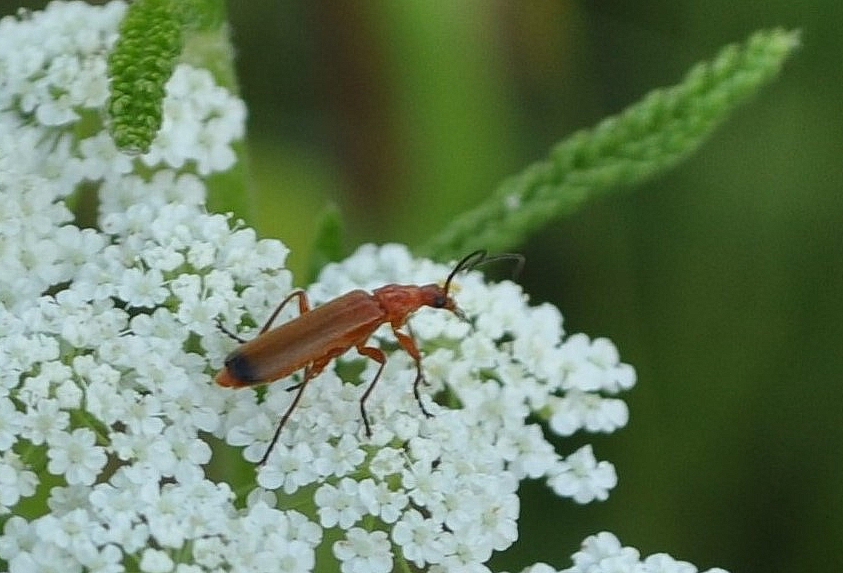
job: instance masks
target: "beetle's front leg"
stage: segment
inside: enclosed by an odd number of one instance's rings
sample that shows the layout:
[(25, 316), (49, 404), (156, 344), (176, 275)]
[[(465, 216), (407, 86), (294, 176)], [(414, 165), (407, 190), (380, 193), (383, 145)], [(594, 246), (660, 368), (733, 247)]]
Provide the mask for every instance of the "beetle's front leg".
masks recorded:
[(422, 412), (426, 417), (431, 418), (432, 414), (428, 412), (423, 403), (420, 396), (419, 385), (427, 382), (423, 374), (421, 360), (420, 352), (413, 338), (393, 328), (394, 335), (404, 350), (412, 357), (415, 362), (417, 370), (417, 375), (413, 385), (413, 392)]

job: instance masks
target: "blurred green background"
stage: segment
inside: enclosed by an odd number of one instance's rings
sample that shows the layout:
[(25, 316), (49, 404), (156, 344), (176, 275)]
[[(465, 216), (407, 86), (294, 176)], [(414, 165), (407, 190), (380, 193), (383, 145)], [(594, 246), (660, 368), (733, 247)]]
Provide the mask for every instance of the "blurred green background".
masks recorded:
[(615, 463), (621, 481), (607, 502), (581, 507), (551, 497), (540, 483), (526, 485), (519, 543), (495, 564), (514, 570), (540, 559), (565, 568), (582, 538), (605, 528), (646, 554), (664, 551), (703, 567), (721, 566), (736, 572), (843, 571), (843, 258), (843, 54), (841, 39), (843, 4), (832, 0), (750, 2), (673, 0), (626, 2), (427, 0), (332, 2), (252, 0), (228, 3), (243, 95), (250, 107), (250, 167), (254, 180), (254, 214), (242, 214), (266, 236), (279, 237), (293, 247), (292, 265), (303, 271), (322, 210), (332, 201), (345, 215), (348, 248), (367, 241), (419, 244), (492, 189), (503, 177), (544, 156), (554, 142), (630, 105), (652, 88), (676, 83), (694, 62), (712, 58), (723, 44), (745, 40), (755, 29), (778, 26), (802, 29), (803, 46), (775, 83), (742, 109), (690, 160), (644, 187), (596, 202), (517, 247), (529, 261), (520, 281), (535, 302), (550, 301), (562, 308), (568, 331), (610, 337), (639, 374), (639, 384), (628, 396), (631, 424), (617, 435), (593, 438), (597, 456)]

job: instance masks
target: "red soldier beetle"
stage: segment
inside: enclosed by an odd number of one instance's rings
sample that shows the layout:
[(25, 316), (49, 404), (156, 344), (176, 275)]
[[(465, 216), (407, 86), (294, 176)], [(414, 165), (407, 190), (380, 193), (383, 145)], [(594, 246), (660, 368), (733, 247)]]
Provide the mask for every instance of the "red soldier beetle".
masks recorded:
[[(360, 400), (360, 409), (367, 436), (371, 436), (371, 425), (364, 405), (380, 377), (386, 364), (386, 356), (380, 348), (365, 345), (369, 338), (383, 323), (389, 323), (398, 343), (415, 362), (417, 373), (413, 386), (414, 395), (423, 413), (430, 417), (421, 400), (418, 386), (425, 381), (422, 369), (420, 352), (412, 336), (400, 331), (412, 313), (424, 306), (448, 310), (461, 319), (469, 321), (450, 295), (451, 283), (458, 272), (470, 270), (481, 264), (506, 259), (517, 260), (516, 275), (524, 263), (523, 255), (507, 253), (489, 257), (483, 249), (468, 255), (458, 262), (448, 276), (444, 284), (410, 285), (389, 284), (369, 292), (358, 289), (311, 309), (306, 293), (301, 290), (294, 291), (281, 302), (253, 340), (246, 341), (226, 329), (218, 318), (217, 323), (221, 330), (243, 344), (225, 358), (224, 366), (214, 380), (223, 387), (243, 388), (272, 382), (304, 369), (303, 380), (289, 389), (298, 391), (281, 419), (265, 453), (258, 464), (265, 463), (277, 441), (283, 428), (298, 404), (309, 381), (321, 373), (330, 361), (355, 347), (359, 354), (380, 363), (380, 367)], [(283, 308), (294, 298), (298, 299), (299, 316), (271, 330), (271, 326)]]

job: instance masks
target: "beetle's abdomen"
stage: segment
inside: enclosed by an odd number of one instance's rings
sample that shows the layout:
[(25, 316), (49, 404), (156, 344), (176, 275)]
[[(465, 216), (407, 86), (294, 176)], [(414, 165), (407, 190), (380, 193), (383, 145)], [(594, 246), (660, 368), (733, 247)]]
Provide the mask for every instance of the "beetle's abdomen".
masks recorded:
[(271, 330), (244, 344), (226, 358), (226, 367), (217, 375), (216, 382), (223, 386), (241, 387), (270, 382), (287, 376), (317, 361), (325, 361), (342, 354), (350, 348), (366, 342), (370, 336), (384, 320), (384, 313), (377, 301), (369, 294), (361, 290), (355, 290), (303, 314), (276, 328)]
[(261, 381), (255, 377), (255, 371), (248, 359), (242, 355), (239, 351), (235, 351), (225, 360), (225, 367), (231, 377), (243, 383), (243, 385), (250, 385)]

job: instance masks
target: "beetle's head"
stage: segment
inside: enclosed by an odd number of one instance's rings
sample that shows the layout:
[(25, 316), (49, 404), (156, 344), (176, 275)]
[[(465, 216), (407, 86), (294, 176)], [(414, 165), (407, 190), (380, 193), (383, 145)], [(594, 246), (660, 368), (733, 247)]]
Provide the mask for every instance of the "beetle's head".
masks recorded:
[(429, 305), (435, 308), (443, 308), (451, 311), (462, 320), (468, 322), (468, 318), (457, 306), (451, 294), (456, 289), (453, 284), (453, 280), (458, 273), (462, 271), (469, 271), (482, 264), (498, 260), (507, 259), (518, 261), (514, 274), (518, 274), (523, 266), (524, 262), (524, 257), (519, 254), (506, 253), (489, 257), (485, 250), (479, 250), (469, 254), (457, 263), (454, 268), (448, 276), (443, 286), (435, 285), (436, 291), (432, 299), (433, 304)]
[(445, 285), (433, 284), (427, 285), (421, 288), (427, 291), (427, 306), (434, 308), (449, 310), (462, 320), (467, 321), (467, 317), (457, 305), (450, 293), (451, 283), (446, 283)]

